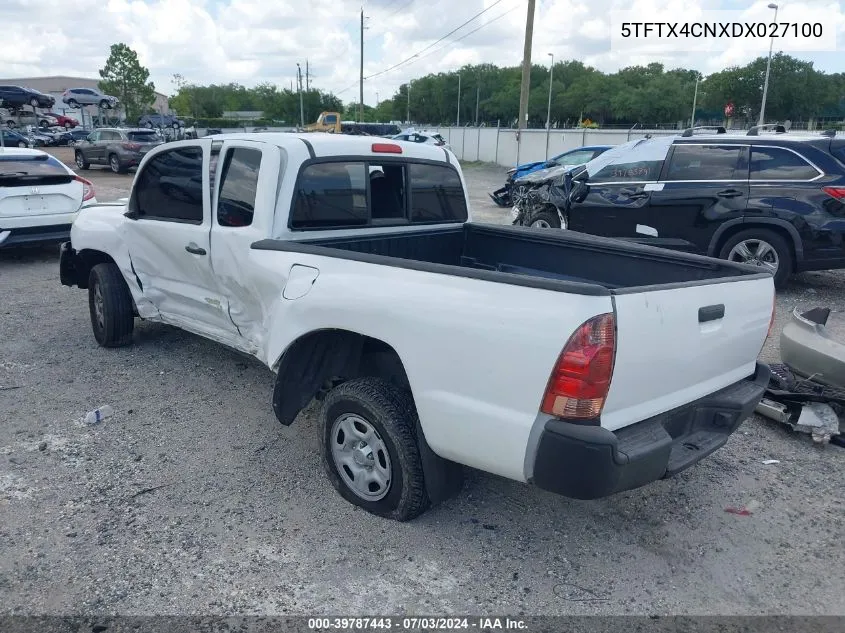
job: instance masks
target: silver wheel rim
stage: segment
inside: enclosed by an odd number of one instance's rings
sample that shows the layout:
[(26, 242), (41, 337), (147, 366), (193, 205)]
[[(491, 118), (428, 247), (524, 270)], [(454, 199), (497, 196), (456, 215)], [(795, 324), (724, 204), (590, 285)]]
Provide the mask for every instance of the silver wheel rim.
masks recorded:
[(541, 228), (551, 228), (551, 226), (549, 222), (543, 219), (538, 219), (531, 223), (530, 227)]
[(765, 268), (773, 274), (777, 272), (779, 265), (779, 258), (776, 249), (770, 244), (764, 240), (758, 239), (748, 239), (740, 242), (733, 247), (728, 256), (729, 261), (749, 264)]
[(81, 169), (84, 165), (84, 161), (82, 155), (78, 153), (76, 156), (76, 163)]
[(391, 461), (386, 445), (374, 427), (362, 417), (355, 414), (343, 414), (336, 419), (332, 426), (330, 437), (332, 458), (340, 476), (349, 489), (359, 498), (369, 501), (379, 501), (389, 493), (391, 481)]
[(104, 330), (104, 303), (100, 284), (96, 283), (94, 287), (94, 302), (95, 316), (99, 330)]
[(116, 157), (111, 157), (110, 162), (111, 168), (113, 172), (118, 172), (119, 170), (119, 163)]

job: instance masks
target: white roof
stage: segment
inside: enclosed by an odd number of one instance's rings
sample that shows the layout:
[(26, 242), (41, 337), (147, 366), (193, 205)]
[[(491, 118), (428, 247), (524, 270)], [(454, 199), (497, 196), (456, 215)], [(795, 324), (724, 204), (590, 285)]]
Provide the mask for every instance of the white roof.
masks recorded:
[(20, 156), (43, 155), (50, 155), (45, 152), (40, 150), (27, 148), (21, 148), (14, 146), (8, 146), (4, 147), (0, 147), (0, 153), (4, 156)]
[[(394, 140), (385, 137), (323, 133), (252, 132), (254, 133), (232, 133), (213, 135), (206, 137), (218, 140), (233, 140), (256, 141), (274, 144), (286, 150), (293, 150), (297, 153), (308, 149), (302, 140), (306, 141), (312, 146), (317, 157), (336, 156), (385, 156), (423, 159), (446, 162), (447, 158), (444, 148), (431, 145)], [(396, 145), (402, 148), (402, 154), (372, 152), (372, 146), (376, 143)], [(451, 154), (448, 160), (458, 163), (455, 156)]]

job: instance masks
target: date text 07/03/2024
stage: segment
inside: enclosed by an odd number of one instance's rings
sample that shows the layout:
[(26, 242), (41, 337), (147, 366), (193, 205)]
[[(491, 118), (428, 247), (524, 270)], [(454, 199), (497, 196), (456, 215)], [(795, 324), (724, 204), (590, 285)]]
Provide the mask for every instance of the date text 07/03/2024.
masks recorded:
[(307, 627), (313, 631), (336, 631), (370, 629), (377, 630), (395, 630), (402, 631), (425, 630), (471, 630), (482, 631), (505, 630), (527, 630), (527, 624), (524, 620), (507, 617), (406, 617), (400, 618), (385, 616), (381, 617), (321, 618), (309, 618)]

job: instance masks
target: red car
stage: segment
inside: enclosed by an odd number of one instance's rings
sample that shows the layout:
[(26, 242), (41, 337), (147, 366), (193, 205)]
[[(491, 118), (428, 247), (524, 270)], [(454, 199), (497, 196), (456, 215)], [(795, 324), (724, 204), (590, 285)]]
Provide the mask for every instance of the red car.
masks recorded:
[(58, 125), (67, 129), (71, 129), (76, 127), (80, 124), (77, 120), (71, 117), (56, 113), (52, 112), (46, 112), (45, 114), (52, 116), (58, 120)]

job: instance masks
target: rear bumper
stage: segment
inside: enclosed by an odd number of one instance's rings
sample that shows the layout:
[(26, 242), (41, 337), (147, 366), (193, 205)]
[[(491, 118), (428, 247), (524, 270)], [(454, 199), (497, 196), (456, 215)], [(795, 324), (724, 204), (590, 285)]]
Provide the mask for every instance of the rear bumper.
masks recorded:
[(725, 444), (728, 438), (753, 411), (762, 398), (771, 372), (767, 365), (758, 362), (754, 375), (694, 402), (614, 432), (600, 427), (575, 424), (555, 419), (548, 421), (540, 438), (534, 463), (533, 483), (543, 489), (576, 499), (596, 499), (641, 486), (676, 474), (696, 463)]
[(63, 224), (7, 229), (0, 228), (0, 248), (4, 248), (16, 246), (43, 244), (59, 242), (69, 239), (72, 223)]

